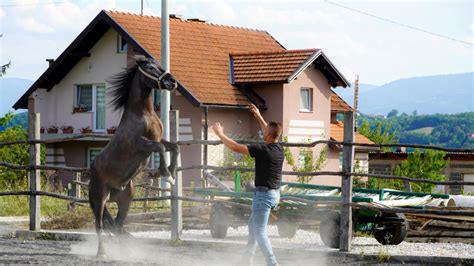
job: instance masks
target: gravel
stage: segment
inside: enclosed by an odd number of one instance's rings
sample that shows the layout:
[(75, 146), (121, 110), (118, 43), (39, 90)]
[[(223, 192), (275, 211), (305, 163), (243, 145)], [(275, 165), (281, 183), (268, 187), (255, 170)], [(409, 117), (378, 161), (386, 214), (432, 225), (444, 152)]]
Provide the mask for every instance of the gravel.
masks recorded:
[[(374, 238), (364, 237), (354, 237), (351, 254), (377, 255), (381, 253), (391, 256), (429, 256), (450, 257), (474, 259), (474, 245), (459, 243), (415, 243), (403, 242), (398, 245), (390, 245), (384, 246), (378, 243)], [(270, 225), (268, 228), (269, 237), (274, 248), (280, 248), (300, 250), (317, 251), (330, 252), (336, 250), (324, 246), (319, 233), (312, 231), (298, 230), (295, 237), (290, 239), (286, 238), (279, 238), (276, 226)], [(223, 239), (215, 239), (210, 236), (209, 230), (187, 230), (183, 231), (182, 240), (195, 240), (213, 242), (224, 242), (245, 244), (248, 234), (246, 226), (242, 226), (235, 229), (229, 227), (227, 237)], [(149, 231), (145, 232), (139, 232), (133, 233), (136, 237), (154, 238), (169, 239), (170, 235), (169, 231)]]

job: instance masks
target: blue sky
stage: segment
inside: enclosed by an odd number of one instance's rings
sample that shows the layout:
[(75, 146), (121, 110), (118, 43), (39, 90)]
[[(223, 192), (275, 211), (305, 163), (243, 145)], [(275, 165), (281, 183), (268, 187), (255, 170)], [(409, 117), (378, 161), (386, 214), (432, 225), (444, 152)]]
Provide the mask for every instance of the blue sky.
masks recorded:
[[(361, 82), (378, 85), (402, 78), (474, 71), (474, 46), (454, 41), (413, 30), (336, 6), (324, 1), (305, 1), (301, 0), (283, 1), (244, 1), (170, 0), (170, 12), (182, 15), (186, 18), (199, 17), (211, 22), (266, 30), (288, 49), (313, 48), (322, 48), (336, 66), (349, 80), (353, 80), (355, 74), (359, 74)], [(15, 77), (36, 80), (47, 67), (46, 58), (56, 58), (98, 13), (101, 9), (140, 12), (140, 0), (123, 1), (119, 0), (27, 0), (23, 1), (1, 0), (0, 7), (0, 31), (0, 63), (12, 62), (12, 66), (5, 77)], [(469, 0), (423, 1), (348, 1), (332, 0), (336, 3), (387, 19), (470, 43), (474, 43), (474, 2)], [(160, 0), (144, 0), (145, 14), (160, 16)]]

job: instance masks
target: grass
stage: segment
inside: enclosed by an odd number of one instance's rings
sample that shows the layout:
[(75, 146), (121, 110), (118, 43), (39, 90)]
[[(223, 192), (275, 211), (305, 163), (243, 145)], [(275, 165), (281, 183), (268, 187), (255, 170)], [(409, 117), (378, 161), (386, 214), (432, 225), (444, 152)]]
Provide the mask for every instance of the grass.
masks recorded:
[(378, 253), (377, 256), (378, 261), (381, 263), (388, 262), (390, 260), (390, 256), (386, 250), (384, 249), (386, 248), (381, 248)]
[[(29, 214), (28, 196), (2, 196), (0, 199), (0, 216), (28, 216)], [(44, 195), (41, 199), (41, 215), (44, 216), (58, 215), (58, 214), (66, 212), (68, 203), (66, 201), (49, 197), (44, 197)]]
[(50, 215), (46, 221), (41, 224), (42, 228), (47, 229), (74, 229), (91, 228), (93, 227), (94, 219), (93, 215), (89, 207), (85, 207), (77, 206), (75, 210), (73, 210), (61, 213)]
[(431, 134), (431, 133), (433, 129), (433, 127), (422, 127), (424, 128), (420, 128), (409, 131), (409, 132), (418, 133), (427, 134)]

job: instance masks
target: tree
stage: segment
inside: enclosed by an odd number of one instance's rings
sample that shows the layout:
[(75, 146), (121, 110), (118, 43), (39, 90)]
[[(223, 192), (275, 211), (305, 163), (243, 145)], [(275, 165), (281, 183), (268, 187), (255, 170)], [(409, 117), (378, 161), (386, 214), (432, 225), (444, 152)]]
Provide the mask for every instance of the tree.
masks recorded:
[[(418, 148), (414, 152), (409, 154), (407, 159), (403, 161), (401, 165), (397, 166), (394, 170), (394, 174), (400, 176), (437, 181), (446, 181), (446, 176), (441, 173), (445, 167), (449, 164), (449, 161), (444, 159), (446, 153), (442, 151), (437, 151), (429, 149), (426, 150), (422, 153)], [(411, 182), (413, 192), (419, 192), (432, 193), (433, 188), (437, 185), (425, 183), (417, 183)]]
[[(326, 153), (326, 149), (324, 148), (321, 150), (319, 156), (316, 158), (314, 158), (313, 151), (311, 148), (305, 147), (298, 147), (299, 157), (298, 163), (295, 161), (292, 153), (289, 147), (285, 147), (284, 154), (288, 164), (291, 166), (294, 172), (305, 172), (310, 173), (315, 172), (320, 170), (324, 167), (327, 158)], [(301, 183), (309, 183), (315, 176), (298, 176), (297, 181)], [(285, 137), (284, 141), (287, 142), (287, 137)]]
[[(24, 144), (22, 145), (13, 145), (0, 147), (0, 161), (21, 165), (29, 165), (29, 146)], [(16, 189), (17, 187), (26, 185), (27, 177), (27, 171), (21, 170), (12, 170), (5, 167), (0, 167), (0, 189)], [(28, 140), (28, 135), (25, 129), (19, 126), (14, 126), (12, 127), (8, 127), (4, 130), (0, 132), (0, 142), (3, 142), (19, 140)], [(7, 126), (13, 118), (12, 112), (8, 112), (4, 117), (0, 118), (0, 126)]]
[(387, 118), (396, 117), (398, 114), (398, 110), (394, 109), (391, 110), (393, 111), (391, 111), (387, 114)]
[[(376, 121), (373, 129), (368, 121), (364, 121), (359, 129), (358, 127), (358, 132), (377, 144), (391, 144), (396, 143), (396, 134), (393, 132), (391, 132), (391, 124), (383, 124), (382, 121)], [(385, 148), (382, 150), (390, 150), (390, 148)]]

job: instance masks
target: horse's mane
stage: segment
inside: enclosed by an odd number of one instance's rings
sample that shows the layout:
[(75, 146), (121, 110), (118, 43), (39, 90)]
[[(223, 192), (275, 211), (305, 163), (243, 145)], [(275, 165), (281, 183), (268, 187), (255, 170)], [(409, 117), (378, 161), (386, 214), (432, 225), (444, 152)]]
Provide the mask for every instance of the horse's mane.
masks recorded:
[(107, 80), (111, 85), (108, 89), (107, 93), (110, 95), (111, 99), (110, 104), (114, 110), (119, 110), (125, 107), (129, 97), (129, 91), (131, 87), (133, 79), (138, 69), (138, 62), (148, 61), (147, 57), (141, 56), (135, 56), (133, 60), (129, 62), (129, 66), (122, 71), (112, 76)]

